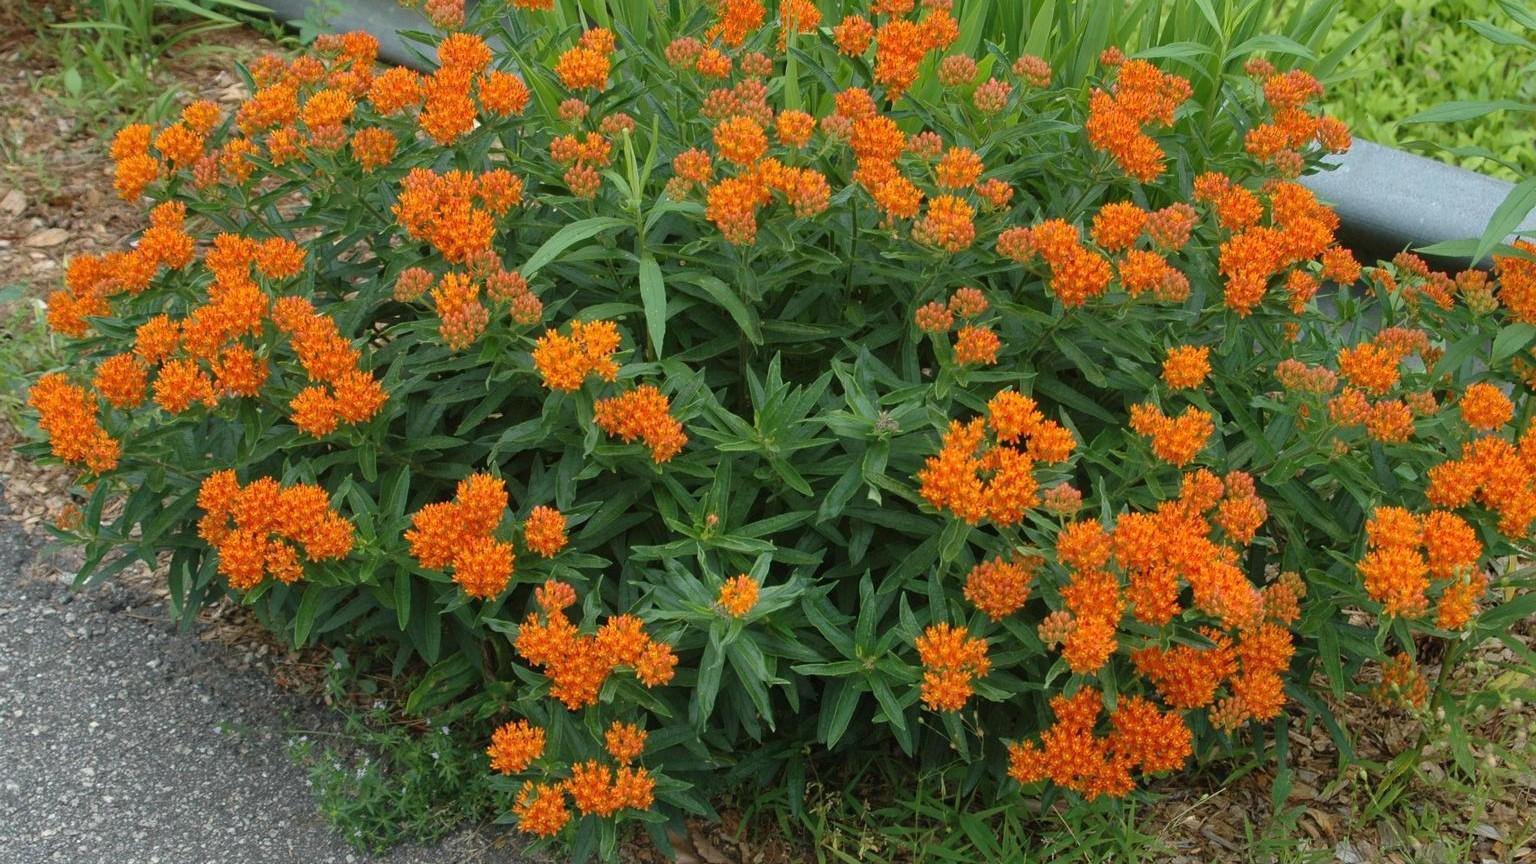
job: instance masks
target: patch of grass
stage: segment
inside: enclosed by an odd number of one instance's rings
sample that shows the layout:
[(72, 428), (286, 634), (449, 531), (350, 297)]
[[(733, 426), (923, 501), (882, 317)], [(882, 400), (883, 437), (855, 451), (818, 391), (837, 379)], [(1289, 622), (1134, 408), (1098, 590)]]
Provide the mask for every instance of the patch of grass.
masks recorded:
[(62, 112), (87, 126), (131, 120), (161, 121), (178, 109), (176, 89), (163, 86), (161, 65), (172, 52), (183, 49), (188, 41), (212, 31), (241, 25), (264, 12), (264, 7), (242, 0), (88, 0), (75, 6), (74, 14), (62, 13), (52, 5), (41, 7), (31, 19), (40, 47), (54, 59), (58, 69), (41, 83), (56, 99)]
[(1529, 0), (1397, 0), (1389, 5), (1376, 0), (1344, 0), (1331, 37), (1336, 44), (1381, 12), (1382, 20), (1374, 35), (1362, 43), (1340, 68), (1344, 78), (1331, 85), (1326, 108), (1346, 121), (1359, 136), (1379, 143), (1429, 150), (1429, 155), (1448, 156), (1465, 166), (1511, 179), (1536, 175), (1536, 149), (1530, 145), (1536, 133), (1536, 113), (1509, 110), (1454, 123), (1403, 125), (1401, 120), (1443, 102), (1508, 99), (1536, 105), (1536, 52), (1529, 43), (1498, 44), (1479, 32), (1480, 25), (1491, 25), (1535, 41), (1536, 33), (1521, 27), (1508, 8), (1533, 9)]
[(29, 297), (21, 286), (13, 285), (0, 289), (0, 417), (15, 427), (21, 426), (27, 382), (37, 371), (59, 365), (63, 361), (60, 349), (47, 326), (45, 310), (41, 302)]
[(361, 850), (378, 852), (405, 841), (426, 844), (437, 842), (465, 824), (488, 821), (496, 815), (497, 803), (483, 746), (490, 734), (490, 729), (457, 728), (401, 718), (395, 711), (398, 707), (370, 678), (358, 675), (344, 652), (337, 651), (327, 682), (332, 703), (341, 706), (342, 729), (337, 733), (311, 731), (296, 735), (290, 744), (291, 755), (306, 768), (321, 813), (349, 843)]

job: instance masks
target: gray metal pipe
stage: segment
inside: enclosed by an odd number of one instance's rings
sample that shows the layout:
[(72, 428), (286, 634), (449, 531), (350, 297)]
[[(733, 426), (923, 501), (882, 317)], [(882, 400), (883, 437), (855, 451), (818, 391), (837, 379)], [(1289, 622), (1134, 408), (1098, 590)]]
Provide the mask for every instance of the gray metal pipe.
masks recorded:
[[(1350, 152), (1326, 159), (1334, 168), (1305, 177), (1302, 182), (1340, 214), (1340, 240), (1367, 260), (1390, 257), (1403, 249), (1478, 237), (1513, 185), (1466, 169), (1356, 138)], [(424, 64), (417, 50), (431, 59), (433, 52), (423, 46), (407, 45), (397, 31), (428, 29), (419, 11), (404, 8), (395, 0), (262, 0), (278, 19), (295, 23), (312, 14), (325, 16), (326, 28), (336, 32), (363, 29), (379, 38), (381, 59), (422, 69)], [(1435, 263), (1444, 267), (1466, 267), (1466, 259), (1436, 258)], [(1536, 234), (1535, 212), (1520, 225), (1519, 232)]]
[[(1514, 184), (1428, 158), (1357, 139), (1348, 153), (1326, 159), (1335, 168), (1305, 177), (1302, 182), (1323, 200), (1333, 205), (1341, 220), (1341, 239), (1355, 251), (1377, 257), (1388, 257), (1406, 248), (1425, 246), (1439, 242), (1478, 238)], [(1530, 214), (1518, 229), (1519, 233), (1536, 233), (1536, 213)], [(1466, 259), (1437, 259), (1453, 266), (1466, 266)]]

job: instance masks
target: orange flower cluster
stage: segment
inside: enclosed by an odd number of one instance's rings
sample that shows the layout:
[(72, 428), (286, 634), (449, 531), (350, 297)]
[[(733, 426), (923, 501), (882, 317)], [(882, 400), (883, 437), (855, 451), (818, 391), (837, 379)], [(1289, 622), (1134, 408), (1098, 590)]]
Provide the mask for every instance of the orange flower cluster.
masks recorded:
[(1421, 518), (1400, 507), (1378, 507), (1366, 526), (1368, 552), (1357, 564), (1368, 596), (1382, 604), (1386, 616), (1416, 618), (1428, 613), (1432, 583), (1443, 583), (1438, 606), (1436, 626), (1454, 630), (1463, 628), (1476, 613), (1476, 603), (1486, 589), (1486, 576), (1479, 567), (1483, 549), (1474, 527), (1450, 511), (1434, 510)]
[(957, 331), (953, 347), (954, 361), (961, 366), (995, 364), (1001, 345), (1000, 339), (990, 325), (975, 320), (989, 309), (989, 304), (984, 294), (975, 287), (963, 287), (953, 292), (947, 303), (931, 302), (919, 308), (915, 314), (915, 322), (921, 331), (932, 334), (947, 333), (954, 328), (957, 317), (966, 323)]
[[(997, 393), (989, 403), (987, 418), (978, 417), (965, 424), (952, 420), (938, 455), (929, 457), (917, 476), (922, 497), (934, 508), (947, 511), (973, 525), (986, 517), (999, 525), (1015, 525), (1039, 502), (1038, 484), (1033, 475), (1034, 462), (1054, 463), (1066, 460), (1075, 446), (1071, 432), (1055, 421), (1044, 418), (1033, 400), (1010, 389)], [(1014, 445), (1026, 441), (1022, 450)]]
[(172, 269), (183, 269), (194, 259), (195, 241), (185, 230), (186, 206), (178, 202), (166, 202), (151, 209), (151, 225), (144, 233), (137, 248), (126, 252), (114, 252), (103, 256), (83, 255), (71, 260), (66, 272), (64, 289), (52, 293), (48, 299), (48, 323), (52, 330), (76, 338), (83, 338), (91, 332), (88, 317), (108, 317), (111, 313), (110, 299), (124, 291), (136, 296), (148, 288), (162, 266)]
[[(1499, 278), (1498, 299), (1521, 323), (1536, 324), (1536, 260), (1514, 256), (1494, 255), (1494, 271)], [(1515, 248), (1536, 256), (1536, 242), (1519, 240), (1514, 243)]]
[(923, 702), (932, 711), (958, 711), (973, 693), (973, 681), (986, 675), (990, 668), (985, 640), (970, 636), (966, 629), (945, 623), (928, 626), (915, 642), (924, 673), (920, 691)]
[(1508, 423), (1514, 416), (1514, 405), (1508, 396), (1497, 387), (1484, 381), (1467, 386), (1459, 401), (1462, 418), (1472, 429), (1485, 432), (1494, 430)]
[[(1218, 266), (1224, 280), (1225, 305), (1244, 317), (1262, 302), (1272, 279), (1284, 278), (1293, 311), (1300, 312), (1317, 290), (1316, 279), (1308, 272), (1289, 269), (1312, 260), (1322, 261), (1321, 276), (1342, 280), (1358, 275), (1358, 267), (1348, 252), (1334, 245), (1338, 219), (1334, 212), (1317, 200), (1311, 191), (1294, 182), (1270, 182), (1258, 197), (1221, 174), (1209, 173), (1196, 179), (1195, 200), (1211, 204), (1222, 227), (1235, 232), (1220, 246)], [(1264, 204), (1268, 204), (1269, 224), (1264, 224)]]
[(611, 67), (611, 57), (615, 48), (615, 41), (612, 33), (602, 28), (595, 28), (582, 33), (579, 44), (565, 51), (559, 58), (554, 69), (564, 87), (572, 91), (587, 89), (598, 91), (606, 89)]
[(726, 581), (721, 587), (717, 601), (721, 609), (731, 617), (739, 619), (745, 617), (757, 603), (760, 590), (760, 585), (756, 580), (745, 574), (741, 574)]
[(994, 621), (998, 621), (1023, 607), (1030, 594), (1030, 582), (1044, 560), (1036, 556), (1016, 556), (1012, 560), (994, 559), (977, 564), (968, 574), (963, 592), (966, 600)]
[(457, 170), (439, 174), (425, 168), (414, 168), (401, 182), (400, 193), (392, 211), (401, 226), (411, 238), (429, 243), (450, 263), (463, 264), (490, 251), (495, 230), (495, 217), (503, 216), (522, 200), (522, 180), (499, 168), (479, 175)]
[(1166, 354), (1162, 369), (1162, 377), (1173, 389), (1196, 389), (1201, 386), (1210, 372), (1209, 354), (1211, 349), (1207, 346), (1180, 345), (1170, 348)]
[(1144, 130), (1153, 125), (1172, 126), (1175, 110), (1191, 96), (1189, 80), (1160, 70), (1143, 60), (1130, 60), (1121, 65), (1111, 90), (1095, 88), (1090, 97), (1089, 114), (1084, 127), (1090, 144), (1098, 150), (1108, 153), (1130, 177), (1144, 183), (1152, 182), (1164, 171), (1164, 153), (1160, 145)]
[(225, 469), (209, 475), (201, 484), (196, 505), (206, 513), (198, 523), (199, 536), (218, 550), (218, 570), (235, 590), (249, 590), (256, 587), (267, 574), (288, 585), (303, 576), (303, 567), (294, 543), (301, 547), (308, 562), (345, 559), (354, 545), (354, 526), (329, 506), (329, 494), (318, 485), (300, 484), (284, 487), (271, 477), (259, 478), (242, 487), (233, 470)]
[(1304, 151), (1314, 143), (1331, 152), (1338, 153), (1346, 151), (1352, 143), (1347, 125), (1335, 118), (1313, 115), (1306, 110), (1306, 105), (1322, 97), (1324, 88), (1313, 76), (1301, 70), (1291, 70), (1284, 73), (1269, 73), (1263, 84), (1265, 99), (1272, 112), (1271, 119), (1252, 128), (1245, 134), (1245, 146), (1248, 152), (1262, 163), (1275, 166), (1283, 176), (1294, 177), (1301, 175)]
[(302, 432), (319, 437), (331, 433), (340, 422), (355, 424), (366, 422), (380, 410), (388, 397), (380, 383), (372, 373), (362, 371), (359, 366), (359, 352), (339, 333), (334, 319), (316, 310), (310, 300), (290, 295), (279, 300), (272, 306), (272, 318), (280, 332), (290, 335), (292, 346), (311, 383), (297, 394), (290, 403), (294, 423)]
[(1102, 795), (1123, 796), (1134, 787), (1133, 771), (1150, 774), (1179, 769), (1193, 752), (1192, 734), (1178, 713), (1161, 711), (1151, 702), (1138, 696), (1120, 696), (1110, 718), (1111, 731), (1102, 737), (1094, 733), (1102, 708), (1101, 692), (1091, 687), (1084, 687), (1071, 696), (1057, 695), (1050, 702), (1057, 722), (1041, 736), (1040, 743), (1019, 742), (1009, 746), (1009, 776), (1024, 785), (1048, 779), (1059, 786), (1079, 792), (1091, 801)]
[(523, 525), (524, 542), (529, 549), (542, 557), (551, 558), (567, 545), (566, 519), (557, 509), (543, 505), (533, 507)]
[(518, 773), (523, 771), (544, 753), (546, 735), (544, 729), (530, 725), (525, 719), (504, 724), (493, 732), (492, 742), (486, 750), (493, 771), (504, 774)]
[(1152, 451), (1157, 457), (1178, 467), (1187, 466), (1204, 448), (1215, 429), (1211, 413), (1188, 405), (1178, 417), (1168, 417), (1153, 403), (1141, 403), (1131, 407), (1130, 428), (1140, 435), (1151, 438)]
[(529, 663), (543, 670), (550, 680), (549, 695), (573, 711), (596, 704), (602, 684), (620, 666), (632, 667), (639, 681), (647, 687), (661, 686), (671, 681), (677, 660), (669, 645), (651, 640), (645, 633), (640, 619), (627, 614), (610, 617), (594, 635), (583, 635), (563, 611), (577, 601), (574, 589), (566, 583), (550, 580), (535, 592), (535, 601), (544, 613), (531, 612), (520, 627), (515, 642), (516, 651)]
[[(539, 836), (552, 836), (559, 833), (570, 820), (567, 795), (581, 815), (611, 816), (624, 808), (647, 810), (654, 801), (655, 780), (647, 769), (633, 764), (643, 752), (647, 735), (639, 726), (614, 721), (604, 735), (605, 748), (618, 765), (611, 768), (594, 759), (571, 765), (569, 778), (561, 782), (525, 781), (518, 794), (513, 808), (520, 830)], [(506, 774), (524, 771), (544, 750), (544, 731), (521, 720), (498, 729), (487, 752), (492, 756), (492, 768)]]
[(1378, 701), (1389, 704), (1394, 702), (1415, 708), (1422, 708), (1428, 703), (1428, 683), (1412, 655), (1408, 653), (1397, 653), (1382, 665), (1381, 681), (1372, 694)]
[(594, 405), (595, 424), (609, 435), (618, 436), (626, 444), (639, 439), (650, 451), (654, 463), (660, 464), (668, 461), (681, 451), (688, 439), (681, 422), (670, 415), (670, 401), (653, 384), (643, 384), (616, 397), (597, 400)]
[(120, 443), (105, 431), (99, 423), (97, 403), (84, 388), (71, 384), (61, 372), (44, 375), (31, 389), (27, 403), (39, 413), (39, 425), (49, 438), (52, 454), (65, 461), (85, 465), (91, 472), (99, 474), (115, 468), (121, 455)]
[(1380, 331), (1371, 341), (1339, 350), (1337, 357), (1339, 372), (1337, 377), (1323, 369), (1292, 364), (1276, 371), (1289, 377), (1281, 380), (1290, 389), (1319, 393), (1330, 393), (1341, 376), (1347, 385), (1327, 401), (1328, 419), (1342, 427), (1364, 426), (1369, 437), (1380, 442), (1397, 443), (1407, 441), (1415, 431), (1414, 414), (1433, 414), (1438, 408), (1431, 393), (1424, 391), (1406, 394), (1403, 398), (1382, 398), (1400, 386), (1402, 378), (1401, 366), (1408, 357), (1417, 356), (1428, 366), (1432, 366), (1439, 354), (1430, 345), (1425, 331), (1392, 327)]
[[(1297, 618), (1304, 586), (1297, 574), (1286, 574), (1261, 590), (1249, 583), (1239, 564), (1239, 550), (1214, 539), (1219, 527), (1231, 544), (1248, 544), (1267, 514), (1250, 477), (1237, 471), (1222, 479), (1202, 469), (1185, 475), (1180, 498), (1162, 503), (1154, 512), (1121, 514), (1112, 532), (1093, 519), (1070, 523), (1058, 534), (1056, 555), (1072, 576), (1060, 592), (1065, 608), (1046, 617), (1039, 629), (1046, 644), (1062, 644), (1062, 656), (1074, 673), (1093, 674), (1119, 649), (1121, 624), (1127, 605), (1142, 626), (1165, 627), (1189, 617), (1179, 598), (1188, 585), (1193, 609), (1215, 620), (1196, 631), (1212, 644), (1208, 649), (1184, 644), (1169, 650), (1153, 645), (1130, 652), (1137, 671), (1151, 682), (1164, 702), (1174, 709), (1210, 709), (1212, 722), (1228, 730), (1252, 719), (1276, 717), (1284, 703), (1282, 676), (1293, 650), (1288, 626)], [(1217, 699), (1223, 683), (1228, 684), (1228, 695)]]
[(1113, 275), (1110, 263), (1102, 254), (1083, 245), (1080, 230), (1061, 219), (1051, 219), (1030, 227), (1009, 228), (998, 237), (997, 246), (998, 252), (1020, 263), (1028, 263), (1038, 255), (1048, 266), (1050, 273), (1048, 288), (1066, 308), (1080, 307), (1090, 299), (1105, 294)]
[(496, 598), (504, 591), (514, 572), (516, 557), (511, 544), (496, 539), (494, 533), (500, 524), (508, 502), (505, 481), (478, 472), (459, 481), (453, 501), (428, 504), (413, 515), (411, 527), (404, 534), (410, 553), (425, 570), (442, 570), (451, 567), (453, 580), (471, 597), (488, 600)]
[(604, 381), (615, 381), (619, 368), (612, 358), (619, 346), (620, 337), (615, 325), (609, 321), (584, 322), (574, 319), (570, 324), (570, 335), (566, 336), (551, 328), (538, 339), (532, 354), (534, 364), (547, 388), (569, 392), (579, 390), (587, 377), (594, 374)]
[(1483, 436), (1463, 445), (1459, 459), (1449, 460), (1430, 469), (1428, 473), (1429, 485), (1425, 494), (1431, 504), (1444, 508), (1460, 508), (1475, 501), (1499, 514), (1498, 531), (1510, 539), (1524, 539), (1536, 514), (1536, 442), (1536, 431), (1529, 427), (1520, 438), (1518, 448), (1502, 438), (1493, 435)]

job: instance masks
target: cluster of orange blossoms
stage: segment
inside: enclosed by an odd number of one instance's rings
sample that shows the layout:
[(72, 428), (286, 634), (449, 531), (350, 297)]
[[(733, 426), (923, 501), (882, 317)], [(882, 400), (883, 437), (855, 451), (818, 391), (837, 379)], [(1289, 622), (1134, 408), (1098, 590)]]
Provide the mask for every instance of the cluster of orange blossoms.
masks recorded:
[(1159, 70), (1144, 60), (1130, 60), (1121, 63), (1110, 90), (1095, 88), (1090, 97), (1089, 113), (1084, 126), (1090, 145), (1110, 155), (1127, 175), (1143, 183), (1153, 182), (1163, 171), (1165, 154), (1160, 145), (1144, 131), (1149, 125), (1172, 126), (1175, 110), (1192, 95), (1188, 79)]
[(952, 293), (947, 303), (933, 301), (919, 308), (915, 314), (916, 325), (924, 332), (933, 334), (946, 333), (954, 329), (958, 318), (962, 323), (956, 334), (953, 346), (953, 355), (956, 363), (963, 366), (996, 364), (1002, 341), (990, 326), (975, 320), (988, 310), (989, 304), (982, 292), (975, 287), (962, 287)]
[(1432, 581), (1441, 586), (1435, 625), (1448, 630), (1462, 629), (1477, 612), (1477, 602), (1486, 589), (1487, 577), (1478, 566), (1484, 549), (1473, 526), (1450, 511), (1434, 510), (1421, 517), (1399, 507), (1378, 507), (1366, 525), (1367, 553), (1357, 564), (1368, 596), (1380, 603), (1387, 616), (1417, 618), (1427, 614)]
[(602, 685), (619, 666), (631, 667), (639, 681), (647, 687), (662, 686), (673, 680), (677, 658), (668, 644), (652, 640), (644, 631), (641, 620), (629, 613), (609, 617), (594, 635), (584, 635), (563, 611), (577, 601), (574, 589), (566, 583), (550, 580), (535, 591), (535, 601), (544, 613), (531, 612), (520, 627), (515, 642), (516, 651), (529, 663), (543, 670), (550, 680), (549, 695), (573, 711), (596, 704)]
[[(1335, 244), (1338, 216), (1299, 183), (1270, 180), (1257, 195), (1221, 173), (1209, 172), (1195, 178), (1194, 199), (1210, 207), (1220, 227), (1231, 234), (1219, 247), (1218, 269), (1224, 280), (1224, 299), (1227, 306), (1241, 317), (1250, 314), (1265, 298), (1273, 281), (1281, 279), (1292, 311), (1299, 312), (1312, 300), (1319, 287), (1318, 276), (1347, 286), (1360, 276), (1360, 267), (1348, 252)], [(1297, 266), (1314, 261), (1321, 262), (1316, 273)]]
[(268, 574), (286, 584), (299, 580), (304, 570), (294, 543), (301, 547), (307, 561), (340, 560), (349, 555), (354, 543), (354, 525), (330, 507), (328, 492), (314, 484), (297, 484), (285, 487), (270, 477), (259, 478), (242, 487), (232, 469), (214, 472), (201, 483), (196, 503), (205, 513), (198, 524), (198, 535), (218, 551), (218, 570), (236, 590), (251, 590)]
[(1415, 356), (1431, 367), (1439, 356), (1424, 331), (1391, 326), (1380, 331), (1371, 341), (1340, 349), (1337, 355), (1338, 373), (1301, 367), (1294, 363), (1277, 367), (1277, 375), (1289, 389), (1315, 393), (1331, 393), (1341, 378), (1346, 385), (1327, 400), (1327, 418), (1343, 429), (1363, 426), (1371, 439), (1387, 443), (1400, 443), (1408, 440), (1415, 430), (1415, 416), (1434, 414), (1440, 408), (1430, 390), (1413, 391), (1398, 397), (1390, 395), (1400, 386), (1403, 362)]
[(928, 627), (916, 640), (916, 648), (925, 671), (921, 686), (921, 697), (927, 707), (936, 711), (958, 711), (973, 693), (973, 681), (986, 675), (990, 668), (985, 640), (970, 636), (964, 628), (940, 623)]
[(31, 388), (28, 404), (39, 413), (39, 425), (49, 438), (53, 454), (64, 461), (84, 465), (92, 472), (100, 474), (116, 467), (121, 454), (120, 444), (105, 431), (99, 423), (97, 402), (85, 389), (73, 384), (61, 373), (51, 373), (44, 376)]
[(584, 322), (575, 319), (569, 324), (570, 335), (564, 335), (552, 328), (539, 338), (532, 353), (533, 362), (547, 388), (570, 392), (579, 390), (588, 375), (595, 375), (602, 380), (612, 382), (617, 378), (619, 368), (612, 358), (620, 344), (620, 335), (615, 325), (609, 321)]
[[(965, 424), (952, 420), (939, 454), (928, 458), (918, 474), (921, 495), (933, 508), (949, 511), (973, 525), (986, 518), (999, 525), (1015, 525), (1039, 502), (1038, 483), (1033, 474), (1035, 462), (1054, 463), (1065, 461), (1076, 445), (1070, 430), (1042, 416), (1033, 399), (1008, 389), (990, 399), (986, 418), (978, 417)], [(1015, 445), (1025, 441), (1023, 449)]]
[(653, 462), (660, 464), (668, 461), (681, 451), (688, 439), (681, 422), (670, 415), (670, 399), (652, 384), (643, 384), (616, 397), (597, 400), (594, 405), (594, 422), (608, 434), (618, 436), (624, 443), (641, 440), (651, 453)]
[(1093, 218), (1089, 237), (1104, 252), (1088, 247), (1080, 230), (1062, 219), (1047, 220), (1033, 226), (1008, 228), (999, 235), (996, 246), (998, 253), (1019, 263), (1029, 263), (1038, 258), (1048, 266), (1048, 289), (1067, 309), (1084, 305), (1090, 299), (1104, 295), (1116, 276), (1127, 295), (1134, 299), (1147, 293), (1162, 302), (1181, 302), (1189, 296), (1188, 278), (1170, 263), (1167, 256), (1185, 247), (1198, 217), (1188, 204), (1177, 204), (1150, 212), (1129, 201), (1104, 204)]
[[(594, 759), (570, 766), (570, 777), (560, 782), (525, 781), (519, 792), (513, 810), (521, 830), (539, 836), (552, 836), (564, 828), (570, 818), (567, 795), (581, 815), (611, 816), (623, 808), (646, 810), (653, 804), (655, 781), (646, 768), (633, 764), (643, 752), (648, 734), (637, 725), (614, 721), (604, 735), (605, 749), (618, 765), (609, 767)], [(487, 751), (493, 770), (505, 774), (521, 773), (543, 755), (546, 741), (545, 731), (520, 719), (496, 729)]]
[(1498, 531), (1510, 539), (1525, 539), (1536, 516), (1536, 426), (1530, 426), (1520, 437), (1516, 445), (1496, 435), (1483, 435), (1463, 445), (1459, 459), (1450, 459), (1428, 470), (1429, 485), (1425, 493), (1430, 505), (1448, 509), (1462, 508), (1474, 502), (1498, 513)]
[(757, 580), (745, 574), (741, 574), (726, 581), (721, 587), (717, 601), (721, 609), (731, 617), (739, 619), (745, 617), (757, 603), (761, 587)]
[(1148, 774), (1178, 769), (1193, 752), (1191, 731), (1175, 711), (1160, 711), (1151, 701), (1135, 696), (1120, 696), (1109, 718), (1111, 730), (1103, 737), (1094, 732), (1104, 705), (1100, 691), (1086, 685), (1071, 696), (1057, 695), (1050, 700), (1056, 723), (1042, 734), (1040, 744), (1021, 742), (1009, 745), (1009, 776), (1024, 785), (1047, 779), (1066, 789), (1073, 789), (1091, 800), (1103, 795), (1124, 796), (1134, 787), (1133, 770)]
[(1204, 449), (1215, 429), (1212, 415), (1208, 412), (1189, 405), (1176, 417), (1169, 417), (1153, 403), (1141, 403), (1131, 407), (1130, 428), (1138, 434), (1151, 439), (1152, 452), (1158, 458), (1180, 468), (1189, 463)]
[(1245, 135), (1245, 149), (1260, 162), (1274, 166), (1282, 176), (1295, 177), (1300, 175), (1304, 167), (1303, 153), (1314, 142), (1328, 152), (1339, 153), (1347, 151), (1352, 144), (1348, 127), (1336, 118), (1313, 115), (1306, 110), (1307, 104), (1322, 97), (1324, 88), (1314, 77), (1299, 69), (1278, 74), (1267, 61), (1255, 57), (1245, 67), (1249, 74), (1262, 80), (1262, 90), (1266, 102), (1273, 110), (1272, 118), (1251, 128)]
[[(278, 237), (261, 240), (225, 233), (215, 236), (202, 262), (212, 277), (206, 300), (179, 321), (162, 312), (137, 327), (133, 351), (104, 358), (94, 371), (93, 386), (98, 395), (120, 410), (138, 407), (151, 392), (158, 408), (177, 415), (197, 403), (212, 409), (224, 397), (257, 397), (268, 378), (268, 360), (258, 342), (269, 319), (288, 337), (312, 385), (300, 391), (290, 403), (296, 427), (316, 437), (331, 433), (340, 422), (362, 423), (376, 414), (388, 398), (376, 378), (358, 368), (359, 353), (338, 334), (335, 322), (303, 298), (289, 296), (274, 303), (256, 275), (273, 284), (296, 276), (305, 268), (306, 252), (293, 241)], [(142, 292), (161, 264), (182, 269), (193, 261), (195, 244), (184, 228), (185, 205), (170, 201), (153, 208), (150, 226), (133, 252), (75, 258), (68, 268), (67, 289), (50, 300), (50, 325), (74, 337), (87, 335), (86, 315), (105, 317), (111, 312), (106, 299), (117, 291)]]
[(503, 168), (478, 174), (462, 171), (450, 171), (440, 175), (426, 168), (415, 168), (401, 182), (401, 189), (392, 213), (410, 237), (430, 243), (448, 263), (463, 264), (491, 249), (491, 243), (495, 230), (495, 217), (503, 216), (522, 200), (523, 181)]
[[(411, 527), (404, 533), (411, 554), (423, 568), (431, 570), (451, 569), (453, 579), (469, 596), (487, 600), (497, 598), (506, 588), (515, 569), (516, 557), (512, 544), (495, 538), (494, 533), (501, 524), (508, 500), (505, 480), (476, 472), (459, 481), (453, 501), (432, 503), (413, 514)], [(553, 557), (567, 544), (565, 517), (546, 505), (533, 508), (522, 527), (526, 548), (543, 557)]]
[(272, 318), (279, 331), (289, 335), (294, 350), (311, 383), (296, 394), (290, 403), (294, 423), (300, 430), (317, 437), (329, 434), (342, 422), (353, 424), (365, 422), (376, 414), (387, 400), (387, 394), (375, 376), (359, 368), (360, 353), (339, 333), (334, 319), (317, 311), (310, 300), (288, 295), (273, 303)]

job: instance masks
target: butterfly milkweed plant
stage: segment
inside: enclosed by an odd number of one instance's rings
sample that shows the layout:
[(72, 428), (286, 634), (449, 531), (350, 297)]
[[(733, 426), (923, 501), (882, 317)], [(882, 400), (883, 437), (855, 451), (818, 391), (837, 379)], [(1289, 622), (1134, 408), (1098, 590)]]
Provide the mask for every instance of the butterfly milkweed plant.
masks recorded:
[(1287, 714), (1326, 718), (1337, 698), (1373, 689), (1453, 719), (1473, 703), (1423, 679), (1417, 646), (1443, 645), (1443, 669), (1533, 610), (1523, 569), (1535, 518), (1536, 247), (1505, 248), (1490, 272), (1437, 273), (1411, 253), (1371, 267), (1338, 244), (1338, 217), (1297, 179), (1351, 145), (1347, 127), (1319, 111), (1320, 81), (1256, 55), (1219, 64), (1095, 51), (1069, 81), (1038, 56), (1012, 56), (965, 33), (948, 0), (873, 0), (833, 17), (812, 0), (684, 2), (592, 17), (536, 0), (461, 6), (432, 0), (426, 71), (378, 65), (376, 39), (361, 33), (320, 37), (305, 56), (254, 62), (239, 106), (194, 102), (169, 126), (128, 125), (111, 142), (118, 194), (147, 210), (145, 229), (123, 251), (74, 258), (47, 311), (72, 360), (31, 387), (39, 453), (77, 466), (88, 500), (78, 529), (88, 583), (140, 560), (165, 566), (177, 614), (229, 596), (292, 642), (379, 647), (414, 684), (407, 710), (482, 721), (508, 815), (525, 832), (609, 856), (626, 822), (658, 835), (729, 783), (783, 783), (798, 797), (811, 761), (873, 748), (916, 765), (965, 764), (964, 783), (996, 795), (1122, 798), (1155, 777), (1242, 754), (1274, 758)]

